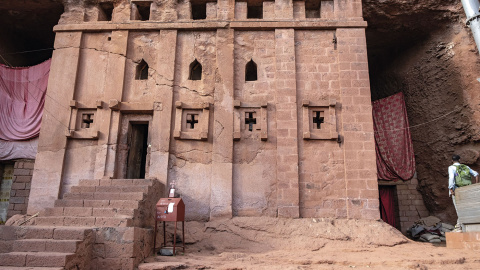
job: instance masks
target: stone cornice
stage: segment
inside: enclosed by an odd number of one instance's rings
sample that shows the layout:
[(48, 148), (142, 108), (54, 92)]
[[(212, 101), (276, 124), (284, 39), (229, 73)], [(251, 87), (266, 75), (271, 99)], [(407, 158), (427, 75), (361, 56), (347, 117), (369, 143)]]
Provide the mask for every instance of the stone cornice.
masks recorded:
[(349, 21), (327, 20), (303, 20), (275, 21), (271, 20), (247, 21), (206, 21), (188, 21), (166, 22), (155, 22), (151, 21), (147, 22), (126, 22), (124, 23), (102, 22), (75, 24), (68, 24), (56, 25), (53, 30), (56, 32), (71, 31), (103, 31), (126, 30), (159, 30), (163, 29), (194, 30), (212, 30), (216, 29), (229, 28), (241, 30), (269, 30), (286, 28), (319, 30), (324, 29), (349, 28), (367, 28), (367, 22), (362, 20)]

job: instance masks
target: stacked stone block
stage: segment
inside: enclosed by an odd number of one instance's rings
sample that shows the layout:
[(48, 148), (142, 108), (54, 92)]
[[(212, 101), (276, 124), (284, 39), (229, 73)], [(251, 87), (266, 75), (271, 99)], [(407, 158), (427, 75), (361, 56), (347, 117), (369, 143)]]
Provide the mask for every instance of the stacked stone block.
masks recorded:
[(34, 219), (35, 226), (0, 226), (0, 266), (17, 267), (58, 267), (62, 269), (134, 269), (145, 257), (149, 256), (152, 249), (153, 237), (152, 227), (155, 221), (155, 204), (164, 190), (158, 181), (147, 179), (98, 179), (96, 180), (81, 180), (78, 186), (72, 187), (71, 192), (65, 194), (63, 199), (56, 200), (55, 207), (46, 209), (40, 216)]
[(429, 212), (426, 207), (423, 200), (421, 193), (417, 190), (418, 184), (418, 180), (415, 175), (415, 177), (408, 181), (399, 181), (395, 182), (387, 181), (380, 181), (379, 185), (395, 185), (396, 189), (398, 204), (398, 216), (402, 233), (406, 234), (407, 230), (414, 224), (414, 222), (422, 218), (429, 216)]
[(449, 232), (445, 233), (446, 238), (447, 248), (456, 249), (465, 249), (479, 251), (480, 249), (480, 232), (466, 232), (460, 233), (452, 232)]
[(34, 164), (35, 160), (19, 160), (15, 162), (14, 168), (14, 172), (13, 181), (10, 194), (9, 206), (7, 215), (7, 219), (17, 214), (26, 214), (29, 198), (31, 185), (31, 181), (33, 172)]
[(276, 105), (277, 123), (277, 195), (278, 217), (299, 217), (298, 161), (298, 142), (297, 119), (297, 113), (296, 106), (297, 102), (295, 56), (294, 29), (282, 29), (275, 31), (276, 53), (276, 89), (277, 101)]
[(347, 218), (379, 219), (378, 204), (378, 185), (376, 177), (376, 164), (371, 99), (369, 85), (368, 64), (367, 59), (365, 29), (347, 29), (343, 28), (336, 31), (336, 40), (338, 48), (338, 57), (340, 89), (342, 108), (342, 125), (344, 141), (344, 152), (347, 207)]

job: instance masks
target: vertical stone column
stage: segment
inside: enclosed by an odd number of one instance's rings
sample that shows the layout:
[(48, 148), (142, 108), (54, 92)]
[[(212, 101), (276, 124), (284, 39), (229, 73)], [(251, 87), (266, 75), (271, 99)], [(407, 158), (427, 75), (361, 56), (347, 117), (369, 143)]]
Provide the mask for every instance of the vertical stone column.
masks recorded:
[(217, 16), (218, 20), (232, 20), (234, 19), (235, 1), (236, 0), (218, 0), (217, 5)]
[(361, 29), (337, 29), (339, 66), (342, 112), (342, 130), (344, 138), (344, 148), (347, 214), (348, 218), (379, 219), (378, 200), (378, 183), (376, 175), (376, 160), (371, 102), (366, 45), (365, 30)]
[(355, 0), (351, 1), (348, 7), (347, 16), (351, 18), (355, 18), (359, 20), (363, 20), (363, 14), (362, 5), (362, 1), (360, 0)]
[(275, 32), (276, 68), (276, 100), (277, 142), (277, 195), (278, 217), (299, 217), (299, 185), (298, 162), (297, 106), (296, 75), (294, 29), (277, 29)]
[(212, 167), (210, 213), (210, 218), (227, 218), (232, 217), (232, 191), (233, 167), (232, 163), (233, 159), (233, 102), (234, 80), (234, 29), (218, 29), (216, 38), (217, 46), (217, 53), (216, 58), (218, 70), (215, 87), (213, 117), (214, 115), (213, 134)]
[(111, 35), (111, 44), (108, 59), (108, 63), (106, 73), (106, 79), (104, 93), (104, 100), (103, 109), (98, 111), (100, 113), (96, 118), (100, 133), (98, 143), (99, 150), (96, 156), (95, 171), (95, 178), (98, 179), (105, 177), (113, 177), (115, 166), (116, 146), (119, 126), (120, 116), (120, 112), (111, 110), (108, 106), (109, 101), (115, 99), (121, 102), (124, 85), (124, 82), (128, 36), (128, 31), (113, 31)]
[(48, 207), (53, 207), (54, 202), (58, 197), (60, 190), (67, 140), (65, 132), (69, 125), (70, 117), (69, 101), (73, 99), (77, 74), (82, 32), (58, 32), (56, 35), (47, 91), (46, 95), (41, 129), (50, 131), (45, 133), (40, 132), (37, 155), (32, 180), (30, 196), (27, 212), (29, 214), (34, 214)]
[(293, 19), (293, 1), (291, 0), (275, 0), (275, 18), (278, 19)]
[(148, 177), (153, 177), (158, 179), (163, 185), (167, 186), (168, 174), (168, 164), (172, 113), (173, 99), (173, 90), (175, 66), (175, 60), (177, 41), (177, 30), (161, 30), (157, 50), (159, 52), (154, 76), (157, 86), (156, 90), (158, 94), (155, 100), (157, 103), (154, 108), (151, 131), (149, 136), (151, 144), (150, 149), (150, 164), (148, 173)]
[(363, 21), (362, 5), (362, 1), (360, 0), (335, 0), (334, 3), (334, 8), (335, 18), (340, 19), (356, 20), (360, 20)]

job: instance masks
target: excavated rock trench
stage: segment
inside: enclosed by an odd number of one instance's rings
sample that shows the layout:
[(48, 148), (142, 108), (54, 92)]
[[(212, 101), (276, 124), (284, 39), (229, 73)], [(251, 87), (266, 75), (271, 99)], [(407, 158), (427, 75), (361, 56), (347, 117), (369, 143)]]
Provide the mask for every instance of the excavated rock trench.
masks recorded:
[[(459, 0), (362, 0), (364, 17), (370, 26), (366, 29), (372, 96), (373, 101), (398, 92), (405, 94), (416, 159), (419, 187), (427, 207), (431, 213), (450, 223), (455, 221), (456, 215), (448, 195), (447, 186), (447, 169), (452, 153), (459, 153), (463, 157), (462, 161), (476, 169), (480, 169), (478, 161), (480, 147), (476, 144), (480, 139), (478, 120), (480, 120), (479, 95), (480, 59), (469, 29), (464, 24), (465, 16)], [(38, 64), (51, 56), (54, 38), (53, 27), (58, 21), (63, 11), (63, 4), (61, 0), (26, 0), (24, 1), (4, 1), (0, 7), (0, 51), (3, 57), (0, 62), (7, 62), (14, 66), (24, 66)]]
[(480, 168), (478, 163), (479, 147), (476, 143), (480, 137), (478, 130), (479, 110), (479, 96), (480, 58), (469, 29), (465, 25), (465, 15), (460, 1), (448, 0), (439, 1), (427, 0), (414, 1), (388, 0), (383, 1), (371, 0), (364, 0), (364, 18), (368, 21), (367, 38), (372, 97), (372, 101), (400, 92), (404, 92), (414, 147), (420, 191), (429, 211), (443, 220), (452, 223), (456, 222), (456, 214), (447, 189), (448, 177), (447, 168), (450, 164), (452, 153), (459, 153), (462, 157), (462, 163), (466, 163), (476, 170)]

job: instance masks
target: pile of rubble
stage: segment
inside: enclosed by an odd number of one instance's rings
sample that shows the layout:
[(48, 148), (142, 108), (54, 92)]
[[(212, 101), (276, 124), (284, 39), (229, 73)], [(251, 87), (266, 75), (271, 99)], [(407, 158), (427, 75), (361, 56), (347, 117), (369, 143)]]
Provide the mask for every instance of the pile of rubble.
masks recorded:
[(454, 230), (454, 226), (448, 223), (444, 223), (438, 218), (433, 216), (429, 216), (418, 220), (407, 230), (408, 235), (413, 239), (419, 241), (434, 243), (446, 242), (445, 233), (450, 232)]

